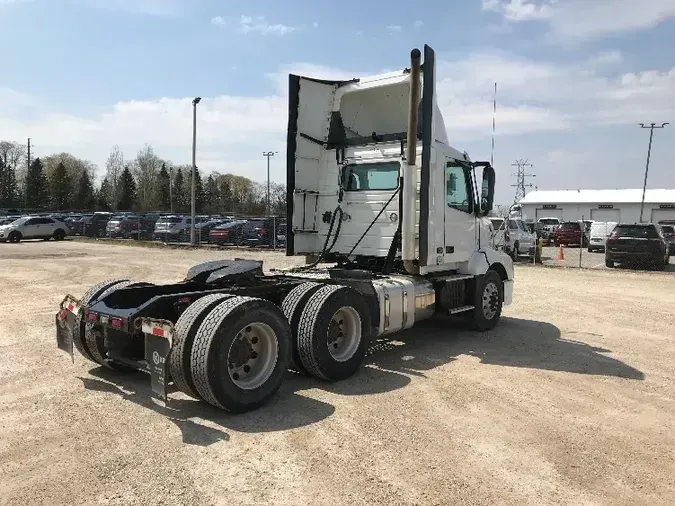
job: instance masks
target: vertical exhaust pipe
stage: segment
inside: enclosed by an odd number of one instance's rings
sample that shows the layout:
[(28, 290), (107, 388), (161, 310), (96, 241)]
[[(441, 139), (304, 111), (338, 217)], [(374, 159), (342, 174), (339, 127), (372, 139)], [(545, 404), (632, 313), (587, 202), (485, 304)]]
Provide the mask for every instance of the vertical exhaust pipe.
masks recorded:
[(420, 99), (421, 51), (416, 48), (411, 51), (410, 89), (407, 134), (407, 144), (406, 163), (403, 170), (402, 226), (401, 230), (402, 242), (402, 258), (406, 272), (410, 274), (419, 274), (419, 267), (415, 263), (415, 232), (417, 213), (416, 209), (417, 193), (417, 172), (418, 168), (416, 164), (417, 154), (418, 115)]

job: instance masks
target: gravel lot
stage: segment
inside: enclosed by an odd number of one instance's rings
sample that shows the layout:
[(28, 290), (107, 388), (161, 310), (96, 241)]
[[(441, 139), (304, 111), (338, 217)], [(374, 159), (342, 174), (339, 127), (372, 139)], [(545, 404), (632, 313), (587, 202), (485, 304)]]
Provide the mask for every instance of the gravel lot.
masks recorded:
[[(65, 292), (80, 296), (92, 283), (114, 276), (168, 283), (182, 278), (188, 267), (205, 259), (233, 257), (234, 253), (158, 249), (74, 242), (0, 244), (0, 505), (283, 505), (608, 504), (672, 504), (675, 496), (675, 314), (675, 277), (668, 273), (516, 267), (515, 303), (505, 310), (502, 324), (483, 335), (431, 323), (375, 345), (366, 368), (350, 380), (330, 385), (289, 374), (278, 396), (263, 409), (240, 416), (231, 416), (177, 394), (167, 410), (149, 400), (149, 379), (141, 374), (113, 375), (76, 356), (75, 365), (55, 346), (54, 313)], [(270, 268), (290, 262), (278, 253), (261, 254)], [(255, 253), (235, 253), (242, 258)]]

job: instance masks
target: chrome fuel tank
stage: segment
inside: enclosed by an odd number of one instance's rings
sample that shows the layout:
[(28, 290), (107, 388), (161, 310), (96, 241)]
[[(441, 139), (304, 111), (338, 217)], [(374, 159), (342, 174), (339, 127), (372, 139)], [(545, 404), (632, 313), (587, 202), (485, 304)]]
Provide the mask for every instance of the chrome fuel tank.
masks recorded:
[(425, 279), (408, 276), (390, 276), (386, 278), (374, 279), (373, 283), (379, 302), (379, 328), (378, 335), (384, 335), (411, 328), (416, 322), (433, 317), (435, 311), (435, 291), (432, 283)]

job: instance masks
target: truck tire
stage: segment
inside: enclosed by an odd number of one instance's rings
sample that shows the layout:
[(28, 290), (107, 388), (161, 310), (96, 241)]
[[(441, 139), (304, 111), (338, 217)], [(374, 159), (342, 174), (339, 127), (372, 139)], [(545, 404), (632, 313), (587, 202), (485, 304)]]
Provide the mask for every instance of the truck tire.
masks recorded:
[(180, 316), (174, 328), (174, 340), (168, 361), (170, 375), (176, 387), (187, 395), (197, 399), (201, 398), (194, 385), (190, 363), (190, 357), (195, 336), (203, 320), (214, 307), (224, 300), (233, 296), (224, 294), (211, 294), (203, 297), (191, 304)]
[(496, 326), (500, 318), (504, 299), (503, 290), (503, 283), (501, 277), (496, 271), (489, 269), (482, 278), (481, 282), (476, 288), (476, 294), (474, 300), (474, 309), (467, 315), (468, 319), (467, 322), (470, 328), (474, 330), (483, 331), (490, 330)]
[(326, 285), (318, 283), (308, 282), (297, 286), (287, 294), (282, 303), (281, 307), (290, 325), (292, 333), (292, 348), (290, 364), (292, 369), (299, 373), (306, 372), (299, 355), (298, 348), (298, 327), (303, 310), (311, 296), (320, 288)]
[[(107, 355), (104, 333), (96, 328), (97, 324), (86, 322), (84, 332), (84, 338), (86, 346), (93, 360), (100, 365), (107, 368), (119, 371), (127, 371), (132, 370), (131, 368), (111, 362), (106, 359)], [(126, 280), (109, 287), (98, 296), (97, 300), (102, 299), (114, 292), (120, 289), (131, 287), (151, 286), (151, 283)]]
[[(76, 320), (73, 330), (73, 343), (75, 347), (81, 355), (90, 361), (95, 362), (96, 361), (86, 345), (85, 334), (85, 325), (83, 321), (84, 313), (80, 313)], [(99, 298), (99, 296), (111, 287), (117, 284), (128, 281), (125, 279), (109, 279), (98, 283), (88, 289), (82, 297), (81, 302), (86, 307)]]
[(298, 326), (298, 349), (301, 363), (311, 375), (319, 379), (330, 381), (338, 381), (352, 376), (361, 366), (365, 358), (368, 345), (371, 321), (368, 303), (360, 293), (350, 287), (331, 285), (326, 285), (316, 291), (303, 309)]
[(252, 410), (264, 404), (278, 391), (290, 359), (291, 339), (290, 327), (281, 309), (269, 301), (257, 298), (236, 296), (219, 303), (205, 318), (196, 333), (191, 351), (190, 362), (195, 388), (203, 400), (214, 406), (231, 412), (240, 413)]

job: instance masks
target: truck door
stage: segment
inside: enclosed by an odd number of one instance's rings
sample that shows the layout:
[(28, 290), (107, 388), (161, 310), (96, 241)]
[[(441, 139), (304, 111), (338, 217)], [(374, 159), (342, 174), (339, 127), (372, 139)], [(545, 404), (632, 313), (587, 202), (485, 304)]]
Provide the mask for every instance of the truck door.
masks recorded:
[(445, 215), (445, 240), (444, 263), (468, 261), (473, 251), (476, 238), (476, 221), (474, 213), (474, 205), (475, 201), (470, 169), (460, 164), (456, 159), (446, 158), (445, 167), (446, 200)]

